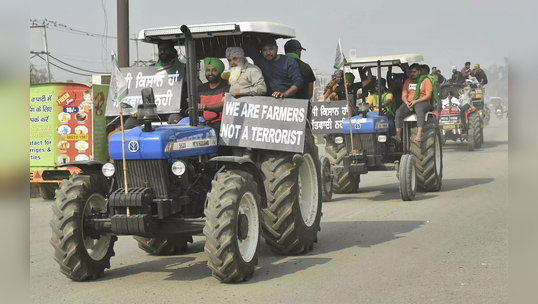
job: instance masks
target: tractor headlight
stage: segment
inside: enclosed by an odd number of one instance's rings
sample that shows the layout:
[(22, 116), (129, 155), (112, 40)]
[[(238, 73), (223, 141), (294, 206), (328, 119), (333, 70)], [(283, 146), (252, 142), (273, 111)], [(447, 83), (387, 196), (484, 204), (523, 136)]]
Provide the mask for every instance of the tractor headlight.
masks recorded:
[(378, 142), (380, 143), (384, 143), (388, 140), (387, 139), (386, 135), (379, 135), (378, 138)]
[(177, 176), (181, 176), (185, 173), (186, 169), (186, 166), (184, 162), (178, 160), (172, 164), (172, 173)]
[(338, 144), (342, 144), (344, 141), (343, 137), (336, 137), (335, 139), (335, 143)]
[(115, 173), (115, 168), (113, 164), (111, 163), (105, 163), (102, 168), (102, 171), (103, 175), (109, 178), (113, 176)]
[(375, 128), (376, 129), (385, 129), (389, 127), (389, 124), (387, 123), (376, 123)]

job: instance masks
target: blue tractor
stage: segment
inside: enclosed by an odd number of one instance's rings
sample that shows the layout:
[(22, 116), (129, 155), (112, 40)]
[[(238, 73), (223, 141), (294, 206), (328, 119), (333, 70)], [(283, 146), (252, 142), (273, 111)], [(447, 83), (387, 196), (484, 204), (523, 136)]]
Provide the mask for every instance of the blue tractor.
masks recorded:
[[(354, 193), (358, 191), (361, 176), (371, 171), (381, 171), (394, 170), (399, 180), (400, 195), (403, 200), (413, 200), (418, 189), (425, 192), (440, 190), (442, 182), (442, 154), (438, 123), (433, 113), (427, 113), (422, 142), (414, 142), (417, 130), (416, 122), (417, 116), (413, 115), (404, 119), (404, 123), (402, 143), (398, 143), (390, 138), (389, 123), (387, 117), (371, 110), (370, 105), (363, 100), (356, 105), (350, 104), (354, 116), (350, 119), (346, 118), (343, 122), (343, 134), (333, 134), (325, 136), (326, 140), (325, 154), (331, 164), (333, 180), (333, 192), (338, 193)], [(347, 66), (352, 69), (365, 68), (377, 68), (377, 79), (381, 89), (381, 67), (389, 68), (389, 74), (396, 105), (395, 110), (401, 103), (401, 92), (405, 78), (405, 74), (392, 74), (392, 66), (398, 66), (404, 69), (407, 64), (423, 60), (423, 55), (407, 54), (401, 55), (348, 59)], [(367, 95), (363, 87), (363, 98)], [(380, 91), (378, 96), (382, 95)]]
[(83, 171), (61, 182), (53, 209), (51, 245), (55, 248), (54, 258), (60, 266), (60, 271), (72, 280), (81, 281), (101, 277), (114, 255), (113, 247), (118, 236), (134, 236), (142, 250), (154, 255), (166, 255), (182, 252), (195, 235), (206, 235), (205, 251), (208, 255), (208, 266), (219, 281), (230, 283), (241, 282), (253, 274), (257, 261), (262, 235), (271, 250), (284, 255), (305, 253), (311, 251), (317, 239), (321, 215), (321, 190), (318, 158), (312, 134), (307, 134), (305, 141), (305, 153), (297, 154), (278, 151), (255, 150), (245, 153), (245, 149), (234, 147), (230, 153), (219, 155), (218, 136), (210, 122), (199, 118), (196, 85), (196, 62), (207, 55), (223, 59), (226, 46), (242, 45), (244, 41), (272, 35), (276, 38), (293, 38), (294, 30), (280, 24), (261, 22), (238, 23), (164, 28), (144, 30), (140, 34), (146, 42), (155, 43), (161, 39), (173, 39), (185, 48), (187, 59), (187, 83), (189, 90), (189, 116), (175, 125), (153, 125), (157, 115), (152, 91), (149, 87), (142, 91), (142, 104), (138, 105), (138, 119), (144, 125), (110, 136), (109, 151), (111, 162), (103, 164), (95, 161), (73, 162), (65, 165), (78, 166)]

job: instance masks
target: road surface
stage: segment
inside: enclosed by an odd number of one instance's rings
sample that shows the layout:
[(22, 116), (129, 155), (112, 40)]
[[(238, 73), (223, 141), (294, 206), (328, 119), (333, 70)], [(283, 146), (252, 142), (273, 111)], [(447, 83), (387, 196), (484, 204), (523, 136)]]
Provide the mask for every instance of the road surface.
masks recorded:
[(499, 121), (492, 117), (491, 125), (485, 129), (485, 142), (482, 148), (472, 152), (466, 151), (466, 144), (448, 143), (444, 148), (444, 177), (442, 189), (439, 193), (419, 193), (414, 202), (402, 202), (399, 197), (397, 180), (393, 172), (374, 172), (362, 177), (360, 193), (349, 195), (335, 195), (332, 202), (323, 204), (322, 230), (313, 252), (304, 256), (286, 257), (273, 255), (264, 244), (255, 274), (248, 282), (235, 285), (222, 284), (212, 277), (210, 271), (206, 266), (207, 258), (203, 250), (204, 237), (197, 237), (186, 254), (169, 257), (153, 257), (140, 250), (132, 237), (120, 237), (115, 247), (116, 256), (111, 259), (112, 268), (106, 271), (104, 277), (95, 281), (79, 283), (70, 281), (60, 273), (52, 257), (53, 249), (49, 242), (51, 231), (48, 225), (51, 215), (50, 202), (38, 198), (30, 200), (30, 254), (31, 302), (38, 303), (134, 303), (140, 302), (171, 303), (441, 303), (508, 303), (508, 219), (508, 120)]

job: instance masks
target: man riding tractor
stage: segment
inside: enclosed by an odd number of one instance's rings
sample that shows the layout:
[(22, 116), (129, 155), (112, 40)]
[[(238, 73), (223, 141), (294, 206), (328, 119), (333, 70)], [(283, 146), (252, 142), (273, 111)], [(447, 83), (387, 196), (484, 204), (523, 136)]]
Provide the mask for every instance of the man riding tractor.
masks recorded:
[[(298, 152), (291, 152), (273, 144), (270, 149), (254, 149), (247, 155), (245, 147), (229, 145), (231, 152), (223, 155), (218, 147), (223, 141), (223, 136), (215, 131), (216, 121), (230, 119), (225, 101), (221, 112), (221, 99), (227, 84), (219, 79), (223, 68), (219, 61), (227, 57), (226, 50), (232, 46), (241, 46), (250, 41), (258, 42), (265, 38), (295, 38), (294, 30), (287, 26), (270, 22), (237, 22), (147, 29), (140, 32), (139, 39), (148, 43), (156, 44), (163, 40), (171, 40), (175, 46), (185, 46), (187, 62), (186, 67), (181, 64), (175, 74), (159, 73), (145, 77), (152, 83), (174, 83), (183, 81), (183, 71), (187, 71), (188, 115), (177, 124), (163, 125), (151, 121), (159, 120), (158, 109), (163, 103), (153, 92), (159, 85), (142, 89), (137, 119), (142, 125), (111, 136), (109, 142), (110, 162), (82, 161), (64, 164), (80, 168), (82, 172), (62, 181), (61, 188), (57, 191), (50, 224), (52, 231), (51, 243), (54, 248), (54, 258), (63, 273), (72, 280), (79, 281), (101, 277), (114, 255), (114, 244), (119, 236), (134, 236), (142, 250), (155, 255), (166, 255), (184, 251), (194, 235), (205, 234), (205, 250), (208, 255), (208, 266), (218, 280), (228, 283), (242, 282), (252, 275), (257, 264), (262, 235), (271, 250), (281, 255), (295, 255), (312, 251), (320, 227), (321, 209), (320, 165), (316, 147), (305, 116), (294, 124), (306, 131), (295, 138)], [(300, 109), (289, 105), (300, 104), (304, 113), (309, 101), (246, 96), (236, 99), (227, 94), (234, 102), (247, 99), (253, 102), (269, 98), (279, 112), (290, 115), (273, 115), (277, 119), (286, 118)], [(210, 83), (199, 94), (197, 84), (197, 66), (205, 58), (205, 73)], [(259, 119), (247, 127), (257, 127), (264, 122)], [(210, 111), (213, 115), (199, 115), (199, 110)], [(122, 100), (115, 100), (117, 106), (122, 107)]]
[[(442, 162), (441, 139), (436, 120), (431, 112), (430, 101), (425, 93), (427, 85), (417, 88), (418, 81), (411, 80), (403, 82), (399, 74), (392, 75), (392, 67), (399, 66), (408, 76), (408, 64), (423, 61), (423, 56), (415, 54), (347, 59), (346, 68), (363, 70), (377, 68), (377, 91), (372, 100), (381, 98), (382, 104), (389, 104), (388, 92), (384, 90), (381, 74), (381, 68), (388, 68), (387, 78), (395, 89), (402, 88), (401, 100), (405, 101), (399, 107), (411, 113), (400, 113), (397, 128), (400, 127), (398, 138), (390, 138), (389, 115), (370, 110), (370, 106), (366, 101), (366, 93), (356, 107), (359, 115), (349, 118), (346, 114), (342, 120), (342, 134), (327, 134), (325, 152), (332, 166), (334, 191), (338, 193), (352, 193), (358, 190), (361, 176), (371, 171), (395, 170), (400, 183), (400, 195), (403, 200), (413, 200), (417, 189), (427, 192), (440, 190), (442, 182)], [(419, 80), (421, 69), (417, 64), (413, 69), (414, 79)], [(410, 108), (418, 107), (418, 110), (411, 112)], [(349, 103), (349, 109), (356, 106)], [(425, 106), (420, 105), (421, 100)]]
[(473, 152), (475, 148), (480, 148), (483, 143), (483, 124), (481, 116), (477, 109), (473, 105), (471, 97), (471, 89), (469, 85), (457, 84), (442, 84), (440, 93), (442, 106), (441, 111), (435, 110), (434, 114), (438, 117), (440, 129), (444, 143), (448, 140), (458, 141), (458, 138), (461, 142), (468, 140), (468, 150)]

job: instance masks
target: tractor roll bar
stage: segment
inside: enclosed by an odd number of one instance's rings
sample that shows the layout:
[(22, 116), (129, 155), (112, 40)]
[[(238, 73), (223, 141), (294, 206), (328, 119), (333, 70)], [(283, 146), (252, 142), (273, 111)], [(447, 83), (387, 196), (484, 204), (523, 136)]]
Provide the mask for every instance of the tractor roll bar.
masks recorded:
[(197, 90), (197, 86), (196, 73), (197, 69), (196, 54), (196, 50), (195, 45), (192, 34), (190, 30), (186, 25), (182, 25), (180, 29), (185, 35), (185, 47), (187, 62), (186, 67), (187, 79), (187, 83), (189, 106), (189, 118), (191, 126), (197, 126), (199, 122), (199, 111), (198, 113), (199, 96)]

